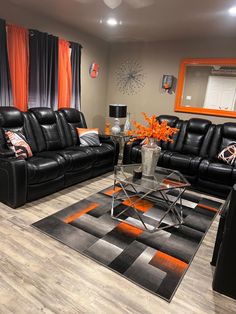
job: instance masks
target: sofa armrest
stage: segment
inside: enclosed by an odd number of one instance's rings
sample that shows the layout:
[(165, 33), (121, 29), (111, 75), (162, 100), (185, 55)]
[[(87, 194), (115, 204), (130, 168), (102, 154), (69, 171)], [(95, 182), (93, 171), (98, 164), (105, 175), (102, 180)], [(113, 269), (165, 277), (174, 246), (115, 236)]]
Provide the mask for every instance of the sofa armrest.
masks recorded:
[(132, 153), (133, 146), (134, 147), (140, 145), (140, 143), (143, 141), (141, 140), (136, 140), (132, 142), (126, 142), (124, 146), (123, 160), (123, 164), (131, 164), (132, 162), (132, 157), (131, 159)]
[(27, 187), (27, 172), (26, 161), (24, 160), (13, 157), (14, 158), (0, 158), (0, 201), (13, 208), (15, 208), (23, 205), (26, 203)]
[(103, 135), (99, 134), (99, 139), (101, 143), (105, 143), (109, 144), (113, 146), (115, 151), (114, 161), (114, 165), (116, 165), (118, 163), (119, 153), (120, 147), (118, 142), (113, 140), (109, 135)]

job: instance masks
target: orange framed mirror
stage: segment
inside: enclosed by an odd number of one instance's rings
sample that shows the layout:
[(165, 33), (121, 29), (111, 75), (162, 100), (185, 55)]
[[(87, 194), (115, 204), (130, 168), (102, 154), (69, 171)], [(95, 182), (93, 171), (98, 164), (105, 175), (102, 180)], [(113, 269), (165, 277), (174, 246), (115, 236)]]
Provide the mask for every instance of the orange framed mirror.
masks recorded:
[(205, 59), (184, 59), (181, 61), (176, 94), (175, 111), (180, 112), (192, 113), (219, 116), (236, 117), (236, 58), (209, 58)]

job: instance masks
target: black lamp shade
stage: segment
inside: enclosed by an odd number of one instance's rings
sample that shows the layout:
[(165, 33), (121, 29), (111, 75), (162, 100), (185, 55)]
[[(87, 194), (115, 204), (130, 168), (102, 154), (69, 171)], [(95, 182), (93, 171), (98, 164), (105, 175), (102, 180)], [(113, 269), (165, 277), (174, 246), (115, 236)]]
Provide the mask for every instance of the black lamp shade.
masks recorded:
[(113, 105), (109, 105), (109, 116), (115, 118), (125, 118), (127, 114), (127, 105), (119, 104), (111, 104)]

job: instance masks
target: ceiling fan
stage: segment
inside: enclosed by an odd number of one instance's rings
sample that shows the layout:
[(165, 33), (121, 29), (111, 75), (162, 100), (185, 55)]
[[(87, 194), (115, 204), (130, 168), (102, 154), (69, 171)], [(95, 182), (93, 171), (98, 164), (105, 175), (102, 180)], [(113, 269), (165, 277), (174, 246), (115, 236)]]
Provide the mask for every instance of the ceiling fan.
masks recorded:
[(141, 8), (146, 7), (151, 5), (156, 1), (152, 0), (103, 0), (103, 1), (109, 8), (114, 9), (118, 7), (123, 3), (121, 2), (125, 2), (127, 3), (131, 6), (138, 9), (139, 8)]

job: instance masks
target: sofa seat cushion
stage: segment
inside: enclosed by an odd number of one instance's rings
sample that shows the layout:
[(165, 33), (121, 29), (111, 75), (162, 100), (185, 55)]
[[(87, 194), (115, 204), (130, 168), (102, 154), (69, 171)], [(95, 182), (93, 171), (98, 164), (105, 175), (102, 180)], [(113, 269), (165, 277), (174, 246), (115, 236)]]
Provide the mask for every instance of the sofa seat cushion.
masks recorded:
[(92, 168), (95, 161), (96, 156), (89, 151), (88, 149), (84, 151), (80, 150), (70, 149), (72, 148), (67, 148), (67, 149), (56, 152), (59, 154), (65, 159), (66, 163), (66, 172), (76, 172), (81, 170), (81, 171)]
[(49, 158), (57, 161), (61, 166), (61, 167), (65, 168), (66, 164), (66, 161), (65, 160), (58, 152), (54, 151), (42, 151), (44, 152), (40, 152), (36, 154), (36, 156), (45, 158)]
[(95, 166), (99, 166), (109, 164), (113, 164), (115, 156), (115, 153), (114, 148), (112, 145), (105, 143), (101, 143), (103, 144), (99, 147), (92, 147), (91, 149), (96, 155), (96, 159)]
[(167, 167), (169, 163), (169, 160), (172, 154), (172, 152), (165, 150), (161, 150), (160, 156), (158, 162), (158, 166), (161, 167)]
[(197, 156), (187, 155), (175, 152), (173, 152), (169, 158), (168, 164), (165, 164), (165, 166), (170, 168), (175, 169), (179, 171), (184, 174), (193, 175), (197, 174), (198, 169), (202, 158)]
[(94, 160), (94, 166), (104, 165), (115, 162), (114, 161), (115, 155), (115, 151), (113, 146), (111, 144), (105, 143), (101, 143), (101, 146), (92, 147), (84, 146), (76, 146), (72, 149), (84, 152), (89, 155), (91, 155)]
[(220, 162), (216, 160), (212, 160), (203, 159), (201, 163), (199, 169), (199, 177), (202, 179), (206, 179), (206, 180), (222, 184), (228, 185), (232, 185), (233, 183), (233, 166)]
[(57, 161), (50, 158), (46, 158), (38, 156), (32, 156), (34, 157), (28, 159), (26, 163), (27, 164), (28, 182), (29, 185), (37, 184), (49, 181), (57, 178), (63, 175), (64, 173), (64, 167), (59, 163)]

